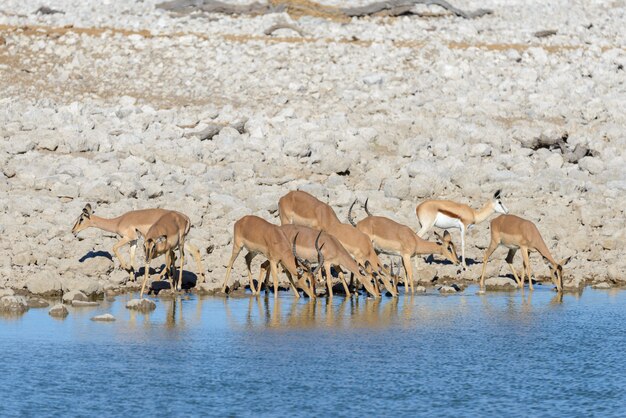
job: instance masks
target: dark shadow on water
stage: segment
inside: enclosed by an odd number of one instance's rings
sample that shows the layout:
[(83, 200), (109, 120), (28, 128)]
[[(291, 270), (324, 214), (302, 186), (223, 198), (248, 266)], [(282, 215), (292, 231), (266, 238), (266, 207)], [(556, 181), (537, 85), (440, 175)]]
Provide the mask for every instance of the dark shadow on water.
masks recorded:
[(112, 261), (113, 261), (113, 259), (110, 253), (106, 251), (90, 251), (78, 260), (80, 261), (78, 262), (85, 262), (86, 260), (98, 257), (103, 257), (107, 258)]

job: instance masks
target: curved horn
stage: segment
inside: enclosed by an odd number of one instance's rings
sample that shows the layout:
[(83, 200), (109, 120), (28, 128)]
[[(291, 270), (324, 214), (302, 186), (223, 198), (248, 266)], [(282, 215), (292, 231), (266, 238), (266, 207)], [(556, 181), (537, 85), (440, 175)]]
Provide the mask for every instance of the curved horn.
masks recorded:
[(324, 245), (323, 243), (321, 247), (320, 248), (319, 243), (319, 239), (321, 235), (322, 231), (321, 230), (315, 241), (315, 246), (318, 256), (318, 263), (317, 267), (313, 270), (312, 274), (314, 277), (324, 263), (324, 257), (322, 251), (321, 253), (321, 249)]
[(297, 255), (296, 246), (296, 242), (299, 232), (295, 234), (292, 246), (292, 251), (295, 258), (297, 262), (298, 263), (308, 269), (310, 269), (310, 265), (307, 260), (302, 259)]
[(373, 216), (371, 212), (368, 209), (368, 202), (369, 198), (367, 198), (364, 205), (364, 209), (368, 216)]
[(348, 219), (351, 224), (355, 227), (356, 227), (356, 223), (355, 223), (351, 213), (352, 213), (353, 206), (356, 204), (357, 200), (356, 198), (351, 205), (349, 209), (348, 215)]

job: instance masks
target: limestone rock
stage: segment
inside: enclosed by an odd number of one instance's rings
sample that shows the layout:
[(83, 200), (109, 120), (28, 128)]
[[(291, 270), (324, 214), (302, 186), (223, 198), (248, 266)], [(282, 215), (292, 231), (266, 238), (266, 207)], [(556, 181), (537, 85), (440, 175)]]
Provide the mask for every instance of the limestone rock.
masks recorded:
[(92, 321), (109, 322), (117, 321), (116, 320), (116, 318), (111, 314), (107, 313), (107, 314), (98, 315), (91, 318)]
[(607, 282), (601, 282), (593, 285), (592, 284), (592, 288), (597, 289), (609, 289), (613, 287)]
[(64, 294), (62, 299), (64, 303), (71, 303), (74, 301), (88, 301), (88, 299), (86, 295), (82, 292), (78, 290), (72, 290)]
[(68, 309), (62, 304), (55, 304), (49, 311), (49, 315), (55, 317), (59, 318), (63, 318), (67, 316), (69, 313)]
[(142, 299), (133, 299), (129, 301), (126, 305), (126, 309), (136, 310), (142, 312), (149, 312), (156, 309), (156, 303), (151, 300), (144, 298)]
[(485, 280), (485, 286), (486, 290), (512, 290), (518, 288), (517, 282), (513, 279), (508, 277), (504, 277), (500, 276), (501, 277), (492, 277)]
[(451, 285), (444, 285), (440, 287), (438, 289), (441, 294), (450, 294), (459, 292), (461, 290), (459, 286), (455, 284)]
[(13, 296), (15, 293), (13, 289), (7, 288), (0, 288), (0, 298), (4, 297), (5, 296)]
[(44, 299), (36, 297), (30, 297), (27, 302), (30, 309), (31, 308), (45, 308), (49, 306), (49, 303)]
[(15, 295), (7, 295), (0, 298), (0, 313), (17, 314), (22, 314), (28, 310), (28, 305), (27, 301), (23, 296)]
[(71, 303), (73, 307), (92, 307), (99, 306), (100, 303), (95, 301), (87, 301), (77, 300), (73, 300)]
[(570, 279), (565, 281), (564, 282), (563, 284), (564, 290), (571, 291), (581, 291), (585, 286), (585, 280), (581, 277), (574, 277)]
[(55, 296), (61, 293), (61, 282), (54, 272), (46, 270), (39, 270), (31, 275), (26, 281), (26, 289), (32, 294), (44, 296)]

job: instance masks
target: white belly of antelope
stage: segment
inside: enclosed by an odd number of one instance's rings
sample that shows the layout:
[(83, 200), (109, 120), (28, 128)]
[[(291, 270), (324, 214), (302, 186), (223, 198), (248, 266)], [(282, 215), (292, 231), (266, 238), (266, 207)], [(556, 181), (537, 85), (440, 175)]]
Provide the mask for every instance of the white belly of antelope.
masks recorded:
[(434, 225), (435, 226), (442, 229), (453, 229), (451, 228), (462, 229), (462, 224), (460, 219), (448, 216), (438, 212)]

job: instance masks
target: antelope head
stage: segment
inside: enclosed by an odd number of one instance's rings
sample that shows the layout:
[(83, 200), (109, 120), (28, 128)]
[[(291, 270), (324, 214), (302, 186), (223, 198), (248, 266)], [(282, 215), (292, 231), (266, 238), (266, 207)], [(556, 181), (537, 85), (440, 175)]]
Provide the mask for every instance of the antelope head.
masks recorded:
[(76, 236), (79, 232), (91, 226), (91, 215), (94, 213), (90, 204), (86, 204), (82, 211), (80, 215), (77, 219), (72, 229), (72, 233)]
[(501, 200), (501, 190), (497, 190), (494, 195), (493, 198), (492, 204), (495, 212), (503, 214), (507, 214), (509, 212), (507, 208), (504, 205)]
[(455, 246), (451, 239), (450, 233), (446, 230), (443, 235), (443, 237), (436, 232), (435, 233), (436, 238), (440, 241), (438, 244), (441, 249), (441, 254), (455, 265), (458, 265), (460, 262), (457, 255)]
[(144, 238), (143, 248), (144, 246), (144, 254), (146, 261), (150, 261), (160, 253), (164, 252), (167, 241), (167, 235), (162, 235), (156, 238), (146, 237), (137, 229), (135, 229), (138, 238)]
[(570, 262), (571, 256), (562, 260), (555, 265), (550, 265), (551, 276), (557, 287), (557, 291), (561, 292), (563, 289), (563, 266)]

